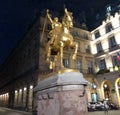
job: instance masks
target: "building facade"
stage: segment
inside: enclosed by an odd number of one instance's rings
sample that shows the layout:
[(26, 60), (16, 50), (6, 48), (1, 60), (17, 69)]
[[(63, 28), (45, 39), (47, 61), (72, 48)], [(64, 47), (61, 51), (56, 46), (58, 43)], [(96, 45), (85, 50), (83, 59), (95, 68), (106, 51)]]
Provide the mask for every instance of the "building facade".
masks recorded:
[[(120, 106), (120, 61), (118, 55), (120, 52), (120, 42), (119, 38), (120, 34), (120, 13), (116, 12), (113, 16), (109, 14), (106, 19), (102, 23), (102, 24), (92, 31), (90, 33), (89, 31), (74, 27), (70, 30), (75, 40), (79, 44), (78, 50), (77, 57), (75, 61), (72, 60), (72, 50), (68, 48), (64, 49), (64, 54), (63, 63), (66, 68), (76, 69), (80, 71), (84, 75), (85, 79), (92, 83), (86, 87), (87, 97), (87, 102), (96, 102), (104, 99), (108, 99)], [(54, 71), (49, 69), (49, 64), (46, 63), (46, 51), (45, 47), (50, 38), (49, 38), (48, 34), (51, 28), (50, 23), (45, 21), (45, 17), (38, 15), (28, 28), (21, 41), (19, 41), (15, 48), (12, 51), (6, 60), (0, 68), (0, 106), (2, 106), (19, 109), (27, 111), (33, 110), (36, 106), (36, 100), (33, 91), (33, 89), (37, 84), (40, 80), (45, 79), (46, 76), (54, 72), (55, 72), (56, 68)]]
[[(2, 65), (0, 68), (0, 106), (2, 106), (19, 109), (29, 111), (33, 110), (36, 105), (35, 98), (33, 93), (33, 89), (37, 84), (39, 80), (44, 79), (44, 77), (48, 74), (52, 73), (53, 71), (49, 69), (49, 65), (46, 62), (46, 53), (45, 48), (46, 44), (49, 40), (48, 34), (50, 29), (50, 24), (48, 21), (45, 25), (45, 18), (39, 15), (28, 28), (27, 32), (24, 35), (22, 40), (18, 42), (16, 46), (12, 51), (6, 60)], [(76, 42), (78, 42), (79, 45), (76, 62), (72, 60), (72, 52), (69, 48), (64, 51), (64, 54), (63, 63), (66, 68), (78, 69), (84, 76), (88, 81), (92, 82), (94, 78), (95, 85), (96, 84), (98, 84), (94, 74), (94, 57), (91, 52), (91, 48), (90, 44), (92, 39), (91, 38), (91, 33), (88, 31), (74, 27), (74, 28), (71, 29), (71, 32)], [(92, 89), (92, 88), (88, 86), (87, 89), (88, 102), (92, 100), (92, 98), (91, 94), (96, 94), (97, 90), (96, 88)]]
[(33, 107), (33, 87), (36, 85), (37, 81), (38, 73), (37, 71), (39, 67), (39, 38), (40, 34), (39, 29), (35, 27), (39, 25), (34, 22), (32, 23), (28, 29), (23, 38), (16, 46), (12, 51), (6, 60), (3, 64), (0, 69), (0, 105), (12, 108), (20, 109), (28, 111), (32, 109)]
[(99, 98), (100, 100), (104, 99), (108, 99), (117, 104), (120, 106), (120, 61), (118, 56), (120, 52), (120, 16), (120, 12), (117, 12), (113, 15), (108, 14), (106, 20), (103, 21), (102, 24), (91, 32), (92, 36), (92, 40), (91, 44), (92, 48), (92, 54), (94, 55), (95, 59), (95, 69), (97, 77), (97, 80), (99, 84), (98, 90), (99, 88), (100, 92), (98, 92)]

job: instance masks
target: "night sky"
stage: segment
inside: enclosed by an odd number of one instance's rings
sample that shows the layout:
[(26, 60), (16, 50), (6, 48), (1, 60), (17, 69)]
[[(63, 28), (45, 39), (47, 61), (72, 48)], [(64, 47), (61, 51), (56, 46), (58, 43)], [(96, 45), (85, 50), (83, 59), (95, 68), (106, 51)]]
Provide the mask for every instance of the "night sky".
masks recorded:
[(53, 11), (58, 11), (58, 12), (63, 10), (64, 6), (70, 11), (73, 12), (73, 13), (76, 18), (78, 14), (82, 11), (89, 12), (90, 8), (94, 8), (97, 13), (98, 10), (98, 12), (107, 4), (112, 1), (118, 1), (116, 0), (1, 0), (0, 3), (0, 64), (4, 63), (3, 62), (9, 54), (10, 52), (15, 46), (18, 40), (22, 38), (23, 35), (27, 29), (28, 26), (32, 21), (35, 17), (35, 13), (44, 9), (49, 9)]

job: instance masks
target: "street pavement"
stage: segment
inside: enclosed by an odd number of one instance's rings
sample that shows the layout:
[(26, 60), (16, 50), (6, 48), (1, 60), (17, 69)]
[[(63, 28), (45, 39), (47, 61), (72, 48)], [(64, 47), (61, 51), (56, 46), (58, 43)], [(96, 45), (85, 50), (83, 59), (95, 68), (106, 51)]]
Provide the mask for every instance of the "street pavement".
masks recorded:
[(4, 108), (0, 107), (0, 115), (33, 115), (31, 113), (27, 112), (19, 111), (6, 108)]
[(120, 115), (120, 110), (110, 110), (109, 109), (108, 114), (104, 114), (106, 113), (104, 111), (100, 111), (88, 112), (88, 115)]
[[(32, 113), (20, 111), (10, 109), (6, 108), (4, 108), (0, 107), (0, 115), (32, 115)], [(93, 112), (88, 112), (88, 115), (105, 115), (104, 111), (95, 111)], [(107, 112), (109, 113), (106, 115), (120, 115), (120, 110), (111, 110)]]

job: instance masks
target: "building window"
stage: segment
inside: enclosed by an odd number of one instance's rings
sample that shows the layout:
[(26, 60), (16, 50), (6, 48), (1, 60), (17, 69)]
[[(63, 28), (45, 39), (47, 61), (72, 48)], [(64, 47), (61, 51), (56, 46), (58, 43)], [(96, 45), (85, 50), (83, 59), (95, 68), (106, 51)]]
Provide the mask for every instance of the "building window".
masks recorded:
[(69, 67), (69, 59), (63, 59), (63, 63), (64, 67), (67, 67), (65, 68)]
[(92, 102), (96, 102), (94, 103), (98, 102), (98, 97), (97, 93), (91, 93), (92, 101)]
[(73, 36), (75, 37), (79, 37), (79, 36), (78, 32), (73, 32)]
[(120, 61), (118, 60), (117, 55), (116, 55), (112, 57), (113, 66), (115, 66), (120, 65)]
[(88, 61), (88, 71), (89, 75), (91, 73), (93, 73), (93, 62), (92, 61)]
[(102, 47), (101, 42), (97, 44), (96, 43), (97, 49), (97, 51), (98, 53), (103, 51)]
[(115, 47), (116, 45), (115, 37), (113, 36), (109, 38), (109, 48)]
[(112, 24), (110, 23), (108, 23), (105, 28), (106, 28), (106, 33), (107, 33), (113, 30)]
[(100, 60), (100, 66), (99, 64), (100, 70), (102, 70), (106, 69), (106, 66), (105, 59), (101, 59), (103, 60)]
[(80, 42), (78, 42), (78, 52), (80, 52)]
[(89, 45), (85, 45), (86, 53), (90, 53), (90, 46)]
[(100, 35), (99, 31), (96, 31), (94, 35), (95, 35), (95, 39), (99, 38), (100, 36)]
[(108, 5), (106, 7), (106, 13), (110, 13), (111, 11), (111, 7), (112, 6)]
[(119, 27), (120, 25), (120, 16), (119, 18)]
[(82, 71), (82, 64), (81, 60), (76, 60), (76, 69), (80, 70), (81, 73)]
[(88, 40), (89, 39), (88, 34), (84, 33), (84, 39)]

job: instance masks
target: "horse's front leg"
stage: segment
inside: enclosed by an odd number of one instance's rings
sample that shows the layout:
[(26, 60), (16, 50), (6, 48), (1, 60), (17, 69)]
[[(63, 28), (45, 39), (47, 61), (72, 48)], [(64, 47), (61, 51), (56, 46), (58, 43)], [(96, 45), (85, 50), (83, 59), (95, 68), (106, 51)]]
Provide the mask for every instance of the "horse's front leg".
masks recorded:
[(75, 51), (74, 52), (72, 59), (75, 60), (77, 55), (78, 45), (78, 43), (76, 42), (74, 42)]
[(60, 42), (60, 61), (61, 69), (64, 68), (63, 63), (63, 51), (64, 43), (62, 42)]

